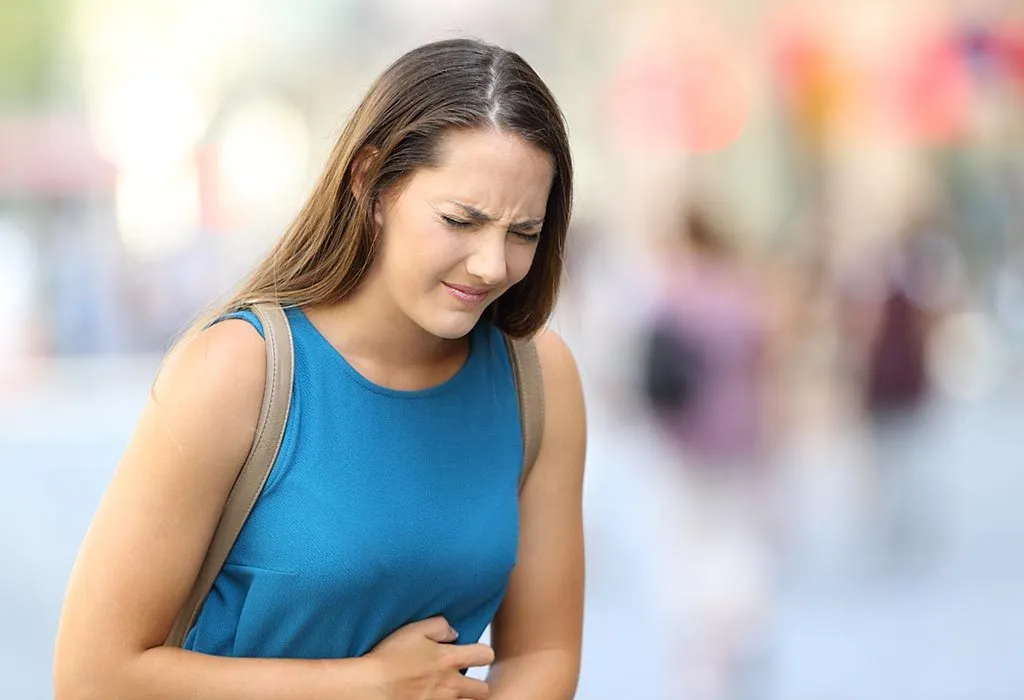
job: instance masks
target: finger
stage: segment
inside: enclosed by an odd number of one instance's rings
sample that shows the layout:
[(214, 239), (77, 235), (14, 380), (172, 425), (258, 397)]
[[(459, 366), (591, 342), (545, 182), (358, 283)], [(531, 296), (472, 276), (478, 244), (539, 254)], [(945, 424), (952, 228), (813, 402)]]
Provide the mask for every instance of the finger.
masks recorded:
[(448, 643), (453, 642), (457, 638), (458, 634), (449, 624), (447, 620), (442, 616), (431, 617), (414, 624), (418, 630), (424, 634), (427, 638), (439, 643)]
[(494, 653), (490, 646), (480, 643), (452, 647), (449, 658), (450, 662), (456, 667), (462, 669), (466, 668), (487, 666), (493, 663), (494, 659)]
[(461, 700), (486, 700), (489, 696), (489, 688), (486, 682), (475, 679), (460, 676), (460, 679), (456, 688), (457, 697)]

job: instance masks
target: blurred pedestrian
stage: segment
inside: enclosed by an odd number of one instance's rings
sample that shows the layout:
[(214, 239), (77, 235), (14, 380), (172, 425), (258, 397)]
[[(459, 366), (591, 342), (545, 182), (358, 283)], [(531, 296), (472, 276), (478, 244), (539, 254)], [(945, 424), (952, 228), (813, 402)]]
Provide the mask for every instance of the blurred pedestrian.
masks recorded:
[(682, 688), (687, 698), (718, 700), (736, 697), (745, 679), (744, 667), (758, 658), (770, 592), (771, 531), (769, 461), (766, 446), (766, 420), (770, 319), (769, 304), (757, 275), (741, 260), (734, 245), (706, 212), (694, 208), (686, 213), (680, 232), (660, 253), (662, 285), (647, 334), (644, 362), (644, 395), (661, 432), (676, 455), (680, 488), (678, 533), (666, 533), (666, 602), (675, 614)]

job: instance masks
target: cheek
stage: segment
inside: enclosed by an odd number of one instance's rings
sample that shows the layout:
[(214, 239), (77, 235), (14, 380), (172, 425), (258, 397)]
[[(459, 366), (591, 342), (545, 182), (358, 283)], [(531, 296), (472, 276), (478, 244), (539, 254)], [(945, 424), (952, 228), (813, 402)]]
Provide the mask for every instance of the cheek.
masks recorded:
[(526, 277), (532, 265), (538, 247), (536, 245), (530, 246), (514, 243), (510, 243), (506, 250), (506, 263), (509, 277), (508, 282), (508, 286), (512, 286)]
[(429, 279), (431, 283), (440, 275), (448, 270), (460, 257), (459, 239), (442, 226), (429, 222), (404, 227), (396, 231), (396, 235), (388, 241), (391, 254), (391, 267), (399, 283), (406, 284)]

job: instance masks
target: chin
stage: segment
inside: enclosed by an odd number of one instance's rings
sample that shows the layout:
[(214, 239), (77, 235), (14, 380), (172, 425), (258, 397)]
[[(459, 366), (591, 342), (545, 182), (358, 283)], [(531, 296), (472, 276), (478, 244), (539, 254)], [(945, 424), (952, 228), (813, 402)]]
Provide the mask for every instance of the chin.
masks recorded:
[(464, 337), (470, 333), (479, 321), (481, 314), (455, 313), (439, 313), (435, 313), (420, 319), (418, 324), (426, 331), (439, 338), (454, 340)]

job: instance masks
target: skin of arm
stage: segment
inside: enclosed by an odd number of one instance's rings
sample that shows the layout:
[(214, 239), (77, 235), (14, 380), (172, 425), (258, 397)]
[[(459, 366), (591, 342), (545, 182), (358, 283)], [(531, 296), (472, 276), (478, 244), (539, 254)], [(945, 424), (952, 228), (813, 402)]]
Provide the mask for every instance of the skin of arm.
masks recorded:
[(495, 659), (488, 677), (491, 700), (568, 700), (573, 697), (577, 686), (581, 656), (585, 567), (582, 510), (582, 490), (586, 444), (585, 408), (579, 372), (570, 350), (553, 331), (542, 331), (536, 338), (545, 390), (545, 418), (544, 435), (538, 457), (520, 495), (520, 539), (517, 563), (512, 573), (508, 591), (491, 627)]
[(223, 658), (162, 646), (195, 578), (229, 492), (250, 447), (259, 416), (266, 372), (264, 340), (245, 320), (226, 320), (201, 332), (172, 352), (158, 376), (133, 436), (94, 517), (71, 574), (57, 636), (53, 671), (56, 700), (351, 700), (368, 698), (372, 675), (363, 659), (305, 661), (301, 660)]

